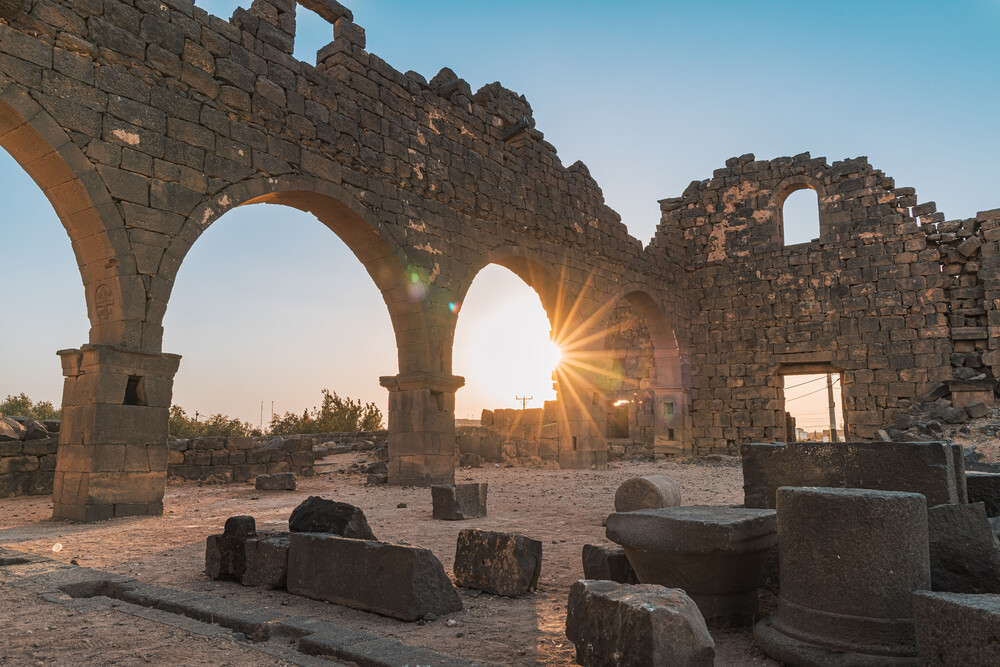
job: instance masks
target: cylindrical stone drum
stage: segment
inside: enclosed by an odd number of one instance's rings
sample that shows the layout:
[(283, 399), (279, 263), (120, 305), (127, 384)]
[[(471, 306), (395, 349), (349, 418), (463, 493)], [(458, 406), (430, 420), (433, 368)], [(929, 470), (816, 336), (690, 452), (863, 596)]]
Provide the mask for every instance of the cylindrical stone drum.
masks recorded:
[(764, 653), (788, 665), (917, 665), (912, 600), (915, 590), (930, 590), (930, 575), (926, 499), (920, 494), (873, 490), (783, 487), (777, 491), (777, 518), (780, 567), (780, 592), (776, 614), (759, 622), (754, 633)]
[(657, 509), (681, 505), (681, 493), (679, 485), (667, 476), (655, 475), (629, 479), (620, 485), (615, 495), (615, 511), (620, 512), (627, 512), (648, 509)]

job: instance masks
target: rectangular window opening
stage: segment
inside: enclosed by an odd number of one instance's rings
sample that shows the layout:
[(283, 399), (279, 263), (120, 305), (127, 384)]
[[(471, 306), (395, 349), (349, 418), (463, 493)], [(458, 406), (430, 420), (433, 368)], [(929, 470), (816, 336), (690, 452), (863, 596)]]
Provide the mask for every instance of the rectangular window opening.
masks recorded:
[(142, 378), (138, 376), (129, 376), (126, 387), (123, 405), (134, 406), (144, 406), (146, 403), (142, 383)]
[[(785, 441), (790, 442), (845, 442), (845, 422), (843, 406), (842, 373), (834, 372), (829, 373), (789, 374), (782, 375), (784, 403)], [(831, 414), (831, 394), (832, 396), (832, 417)]]

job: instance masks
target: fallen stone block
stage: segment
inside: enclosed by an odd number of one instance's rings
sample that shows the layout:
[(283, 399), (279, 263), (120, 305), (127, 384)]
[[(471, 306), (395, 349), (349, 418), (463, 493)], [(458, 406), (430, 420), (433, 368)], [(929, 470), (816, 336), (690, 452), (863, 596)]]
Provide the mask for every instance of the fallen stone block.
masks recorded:
[(621, 665), (659, 665), (710, 666), (714, 664), (715, 646), (697, 606), (682, 590), (666, 588), (658, 585), (624, 585), (607, 581), (578, 581), (571, 587), (567, 612), (566, 635), (575, 644), (577, 663), (586, 667), (617, 667)]
[(461, 610), (463, 606), (456, 590), (448, 578), (440, 561), (427, 549), (326, 535), (294, 533), (290, 537), (288, 560), (287, 588), (289, 592), (407, 621), (419, 620), (431, 613), (437, 616)]
[(258, 475), (255, 481), (255, 487), (258, 490), (273, 491), (279, 491), (283, 490), (292, 491), (296, 490), (296, 478), (294, 473), (287, 472), (281, 473)]
[(487, 501), (488, 483), (471, 483), (469, 484), (431, 485), (433, 513), (433, 519), (451, 521), (487, 517)]
[(966, 477), (969, 503), (983, 502), (988, 517), (995, 517), (1000, 516), (1000, 474), (978, 473), (968, 473)]
[(645, 509), (657, 509), (665, 507), (673, 507), (681, 504), (681, 494), (679, 485), (666, 476), (657, 475), (634, 478), (626, 481), (617, 490), (615, 496), (615, 511), (620, 512), (627, 512)]
[(1000, 593), (1000, 544), (989, 522), (982, 502), (969, 505), (939, 505), (928, 510), (928, 525), (932, 590), (942, 592), (975, 594), (988, 593)]
[(464, 529), (459, 533), (453, 570), (457, 585), (464, 588), (481, 590), (487, 593), (510, 597), (518, 597), (536, 588), (542, 564), (542, 542), (521, 535), (471, 529)]
[(913, 602), (917, 651), (920, 665), (927, 667), (984, 666), (1000, 665), (1000, 595), (974, 595), (921, 591), (914, 594)]
[(682, 589), (697, 603), (706, 622), (713, 624), (738, 624), (751, 622), (758, 613), (757, 589), (761, 586), (768, 554), (777, 542), (776, 516), (774, 510), (699, 506), (685, 506), (611, 514), (607, 521), (607, 539), (622, 545), (640, 582)]
[(588, 545), (583, 546), (582, 556), (584, 576), (586, 580), (603, 580), (626, 584), (635, 584), (639, 582), (623, 548), (604, 545)]
[(978, 419), (989, 416), (990, 412), (990, 408), (981, 402), (975, 402), (966, 405), (964, 409), (968, 416), (973, 419)]
[(347, 538), (366, 540), (376, 539), (368, 524), (363, 511), (358, 507), (345, 503), (327, 500), (317, 496), (311, 496), (294, 509), (289, 519), (289, 528), (291, 532), (319, 533), (336, 535)]
[(847, 443), (792, 443), (746, 444), (741, 448), (744, 482), (745, 506), (749, 508), (774, 508), (777, 489), (783, 486), (796, 487), (853, 488), (920, 493), (926, 497), (928, 506), (967, 502), (966, 479), (962, 446), (938, 442), (872, 442)]
[(248, 516), (235, 516), (226, 520), (223, 534), (209, 535), (206, 541), (206, 565), (205, 572), (212, 580), (231, 580), (240, 581), (246, 570), (245, 541), (256, 534), (254, 517)]
[(475, 453), (466, 453), (461, 456), (459, 465), (463, 467), (482, 468), (482, 455)]
[(369, 474), (366, 481), (367, 485), (372, 486), (379, 486), (388, 484), (388, 474)]
[(290, 537), (290, 533), (279, 533), (277, 534), (259, 534), (255, 537), (246, 539), (244, 543), (245, 566), (241, 581), (244, 586), (249, 586), (270, 589), (282, 589), (286, 587), (288, 557)]

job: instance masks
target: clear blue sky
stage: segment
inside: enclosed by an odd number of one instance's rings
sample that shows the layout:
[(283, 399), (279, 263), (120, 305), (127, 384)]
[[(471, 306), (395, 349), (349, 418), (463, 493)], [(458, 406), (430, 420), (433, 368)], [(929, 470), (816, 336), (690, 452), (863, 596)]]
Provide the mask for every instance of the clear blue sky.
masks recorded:
[[(729, 157), (751, 152), (763, 159), (807, 151), (834, 160), (861, 155), (954, 219), (999, 206), (1000, 0), (881, 2), (508, 2), (503, 4), (453, 1), (347, 0), (358, 23), (367, 29), (368, 49), (401, 71), (413, 69), (430, 78), (445, 65), (477, 87), (496, 80), (529, 98), (539, 128), (558, 149), (565, 165), (583, 159), (634, 236), (648, 242), (658, 220), (657, 199), (679, 195), (691, 180), (706, 178)], [(282, 412), (317, 404), (322, 387), (386, 405), (376, 377), (396, 371), (387, 313), (367, 275), (338, 239), (313, 220), (285, 209), (260, 206), (228, 214), (199, 240), (181, 271), (166, 321), (165, 350), (184, 355), (174, 398), (190, 412), (225, 412), (256, 421), (261, 400)], [(85, 343), (87, 328), (80, 281), (67, 237), (44, 199), (5, 154), (0, 157), (0, 193), (6, 208), (0, 227), (0, 280), (6, 295), (0, 341), (0, 395), (20, 391), (58, 403), (62, 391), (56, 350)], [(476, 284), (459, 322), (459, 342), (506, 302), (538, 305), (531, 291), (500, 269)], [(459, 394), (458, 416), (477, 414), (480, 407), (513, 407), (503, 378), (475, 377), (456, 350), (456, 372), (470, 376), (470, 387)], [(299, 57), (314, 62), (315, 52), (332, 38), (332, 28), (313, 16), (301, 16), (297, 44)], [(238, 2), (203, 0), (198, 5), (227, 18)], [(492, 354), (517, 358), (523, 342)], [(478, 315), (472, 301), (490, 304)]]

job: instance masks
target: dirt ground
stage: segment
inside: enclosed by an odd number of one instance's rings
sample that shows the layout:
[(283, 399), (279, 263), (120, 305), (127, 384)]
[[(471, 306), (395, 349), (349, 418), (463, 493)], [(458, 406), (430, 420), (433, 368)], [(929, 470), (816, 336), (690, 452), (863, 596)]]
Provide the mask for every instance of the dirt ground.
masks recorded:
[[(251, 485), (205, 486), (190, 483), (167, 486), (164, 517), (120, 519), (85, 526), (51, 521), (51, 497), (0, 500), (0, 545), (184, 590), (206, 592), (246, 603), (314, 617), (466, 659), (496, 665), (573, 665), (574, 648), (565, 636), (565, 608), (570, 585), (582, 576), (581, 551), (583, 544), (606, 542), (602, 522), (612, 510), (614, 492), (625, 479), (644, 474), (666, 474), (681, 484), (684, 504), (730, 505), (742, 503), (742, 477), (738, 459), (651, 463), (614, 463), (607, 471), (554, 471), (493, 467), (459, 469), (457, 482), (489, 482), (489, 518), (456, 522), (432, 521), (429, 489), (365, 486), (363, 476), (337, 473), (365, 455), (347, 454), (326, 458), (317, 469), (329, 471), (301, 481), (296, 492), (258, 492)], [(537, 592), (517, 600), (461, 591), (466, 610), (449, 616), (458, 625), (448, 628), (444, 619), (424, 624), (403, 622), (279, 592), (242, 587), (235, 583), (210, 581), (203, 573), (205, 536), (220, 532), (227, 517), (244, 513), (255, 516), (259, 530), (286, 530), (290, 511), (310, 494), (360, 505), (378, 539), (431, 548), (451, 574), (458, 531), (467, 527), (520, 532), (543, 542), (543, 566)], [(0, 588), (0, 665), (73, 664), (284, 664), (224, 639), (197, 637), (171, 627), (109, 611), (76, 618), (58, 605), (9, 588)], [(717, 645), (717, 665), (775, 664), (754, 649), (748, 630), (712, 631)]]

